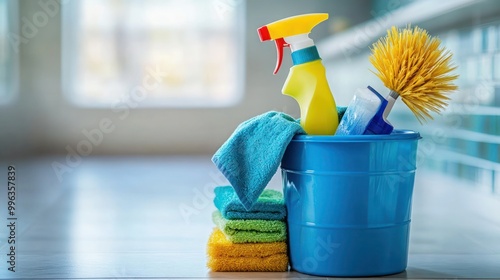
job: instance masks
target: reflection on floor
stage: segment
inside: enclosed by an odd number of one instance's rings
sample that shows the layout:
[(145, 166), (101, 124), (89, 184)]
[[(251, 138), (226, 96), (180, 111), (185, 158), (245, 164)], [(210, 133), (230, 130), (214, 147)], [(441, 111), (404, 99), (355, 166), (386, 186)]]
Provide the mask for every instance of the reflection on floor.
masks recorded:
[[(66, 165), (66, 159), (53, 157), (0, 162), (0, 180), (7, 182), (7, 165), (14, 164), (17, 170), (17, 192), (16, 273), (7, 271), (8, 227), (1, 227), (0, 236), (4, 237), (0, 242), (0, 278), (87, 278), (154, 277), (295, 278), (315, 278), (295, 272), (281, 273), (209, 273), (205, 266), (205, 245), (212, 227), (210, 216), (213, 209), (211, 189), (226, 182), (207, 157), (159, 157), (137, 158), (103, 157), (88, 158), (77, 164)], [(415, 187), (409, 263), (407, 271), (388, 278), (500, 278), (500, 199), (465, 182), (419, 169)], [(54, 161), (67, 166), (60, 181), (53, 168)], [(276, 175), (270, 184), (271, 188), (280, 189), (280, 176)], [(5, 194), (1, 194), (5, 201), (0, 201), (4, 221), (7, 221)]]

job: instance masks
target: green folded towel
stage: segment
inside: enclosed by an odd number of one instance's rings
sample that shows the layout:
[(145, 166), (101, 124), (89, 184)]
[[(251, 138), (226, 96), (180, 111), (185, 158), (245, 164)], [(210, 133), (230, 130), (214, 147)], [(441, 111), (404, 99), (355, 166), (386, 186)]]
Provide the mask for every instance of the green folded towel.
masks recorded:
[(277, 242), (286, 240), (286, 225), (283, 221), (273, 220), (228, 220), (222, 217), (220, 211), (215, 211), (212, 216), (215, 225), (222, 231), (229, 241), (236, 243), (249, 243), (251, 242), (256, 243)]

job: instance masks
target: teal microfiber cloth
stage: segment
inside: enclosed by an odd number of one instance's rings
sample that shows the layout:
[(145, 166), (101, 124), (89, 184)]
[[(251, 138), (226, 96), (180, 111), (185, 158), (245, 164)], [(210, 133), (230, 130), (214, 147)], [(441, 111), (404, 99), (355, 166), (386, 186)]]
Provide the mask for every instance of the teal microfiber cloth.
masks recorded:
[(250, 119), (240, 124), (236, 129), (228, 140), (222, 145), (211, 159), (231, 184), (244, 207), (249, 211), (252, 207), (277, 170), (287, 146), (295, 135), (305, 133), (299, 123), (290, 116), (280, 112), (271, 111)]
[(222, 217), (220, 211), (215, 211), (212, 216), (214, 223), (224, 234), (228, 240), (234, 243), (261, 243), (285, 241), (286, 239), (286, 225), (283, 221), (273, 220), (242, 220), (238, 219), (234, 220), (229, 220)]
[(279, 191), (268, 189), (264, 190), (251, 210), (246, 210), (241, 202), (238, 198), (234, 190), (231, 186), (219, 186), (214, 189), (215, 196), (214, 203), (216, 207), (224, 218), (229, 220), (234, 219), (242, 219), (246, 220), (250, 219), (271, 220), (285, 220), (286, 212), (283, 196)]

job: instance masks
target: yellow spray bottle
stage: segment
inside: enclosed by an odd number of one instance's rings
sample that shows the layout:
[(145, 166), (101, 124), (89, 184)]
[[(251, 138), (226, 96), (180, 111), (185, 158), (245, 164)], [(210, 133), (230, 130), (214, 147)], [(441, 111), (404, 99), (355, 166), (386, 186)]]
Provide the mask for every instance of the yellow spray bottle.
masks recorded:
[(338, 116), (335, 102), (326, 78), (326, 72), (316, 47), (313, 41), (307, 36), (315, 26), (328, 18), (328, 14), (324, 13), (317, 13), (313, 14), (307, 14), (290, 17), (263, 26), (258, 29), (258, 33), (261, 41), (275, 40), (278, 55), (277, 62), (274, 74), (278, 72), (282, 62), (283, 52), (284, 47), (290, 47), (292, 52), (291, 55), (294, 66), (291, 68), (282, 90), (283, 94), (291, 96), (299, 103), (301, 114), (301, 125), (308, 135), (333, 135), (337, 129), (338, 123)]

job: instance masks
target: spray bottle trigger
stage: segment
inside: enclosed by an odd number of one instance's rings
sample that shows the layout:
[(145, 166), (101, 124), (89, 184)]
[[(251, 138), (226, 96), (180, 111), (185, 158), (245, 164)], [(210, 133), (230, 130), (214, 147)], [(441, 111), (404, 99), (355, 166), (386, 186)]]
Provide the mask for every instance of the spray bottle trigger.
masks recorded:
[(283, 53), (283, 48), (285, 47), (289, 47), (289, 44), (282, 38), (277, 38), (279, 39), (275, 39), (276, 48), (277, 52), (277, 61), (275, 69), (273, 73), (273, 74), (277, 74), (280, 68), (282, 63)]

